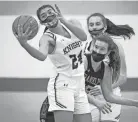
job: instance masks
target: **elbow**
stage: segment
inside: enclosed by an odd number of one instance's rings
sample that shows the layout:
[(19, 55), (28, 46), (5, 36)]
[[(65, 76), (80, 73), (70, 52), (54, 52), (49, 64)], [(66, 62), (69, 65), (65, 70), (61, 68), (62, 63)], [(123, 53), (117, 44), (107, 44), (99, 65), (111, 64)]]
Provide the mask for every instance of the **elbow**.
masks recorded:
[(114, 103), (114, 99), (112, 94), (107, 94), (109, 95), (105, 95), (104, 97), (107, 102)]
[(38, 60), (42, 61), (46, 61), (44, 60), (48, 57), (44, 55), (43, 55), (39, 57)]

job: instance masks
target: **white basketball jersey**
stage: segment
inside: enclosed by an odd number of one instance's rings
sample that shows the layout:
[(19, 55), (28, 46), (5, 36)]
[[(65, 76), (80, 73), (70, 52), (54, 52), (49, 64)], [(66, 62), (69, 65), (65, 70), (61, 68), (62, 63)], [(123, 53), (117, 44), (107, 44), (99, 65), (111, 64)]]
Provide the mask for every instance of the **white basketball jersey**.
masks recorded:
[(56, 43), (55, 49), (52, 54), (50, 54), (48, 55), (50, 59), (54, 65), (57, 72), (58, 73), (59, 73), (69, 76), (77, 76), (84, 75), (84, 66), (82, 56), (83, 55), (82, 46), (83, 46), (82, 41), (81, 41), (76, 37), (65, 27), (66, 31), (67, 29), (71, 36), (71, 38), (70, 39), (54, 33), (50, 32), (50, 33), (54, 34), (54, 36)]

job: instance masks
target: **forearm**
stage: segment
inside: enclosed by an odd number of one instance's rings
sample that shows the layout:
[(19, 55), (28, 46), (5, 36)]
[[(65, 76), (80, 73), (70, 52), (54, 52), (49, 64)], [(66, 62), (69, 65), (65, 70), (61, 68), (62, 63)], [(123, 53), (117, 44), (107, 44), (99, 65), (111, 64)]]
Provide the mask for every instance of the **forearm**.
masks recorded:
[(61, 22), (71, 31), (74, 35), (82, 41), (86, 41), (87, 40), (87, 36), (85, 32), (79, 27), (75, 26), (76, 25), (70, 22), (64, 18), (62, 18)]
[(115, 95), (113, 92), (112, 88), (110, 86), (110, 88), (106, 85), (108, 84), (102, 83), (102, 92), (104, 97), (107, 102), (119, 104), (123, 105), (132, 106), (136, 106), (138, 103), (138, 101), (125, 98), (124, 98), (120, 96)]
[(112, 93), (111, 93), (107, 95), (104, 95), (106, 100), (111, 103), (122, 104), (120, 105), (134, 106), (137, 104), (138, 104), (138, 101), (124, 98), (120, 96), (117, 96)]
[(47, 56), (42, 53), (38, 50), (33, 47), (27, 43), (26, 43), (21, 46), (33, 57), (41, 61), (44, 61), (45, 60)]

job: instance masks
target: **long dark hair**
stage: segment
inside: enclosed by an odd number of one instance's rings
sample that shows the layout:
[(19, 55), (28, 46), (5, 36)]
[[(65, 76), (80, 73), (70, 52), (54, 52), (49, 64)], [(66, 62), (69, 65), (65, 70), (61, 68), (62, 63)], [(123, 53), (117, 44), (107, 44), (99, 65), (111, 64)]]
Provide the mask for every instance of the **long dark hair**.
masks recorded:
[(120, 74), (120, 70), (121, 64), (119, 52), (118, 46), (115, 44), (113, 40), (108, 34), (104, 33), (105, 34), (102, 34), (98, 36), (94, 39), (95, 41), (98, 40), (104, 42), (108, 44), (108, 51), (110, 51), (110, 54), (108, 55), (110, 60), (109, 65), (108, 63), (109, 66), (113, 71), (112, 79), (114, 83), (115, 82), (118, 80)]
[(105, 25), (106, 27), (107, 25), (107, 29), (104, 31), (112, 36), (120, 36), (124, 38), (125, 40), (126, 38), (130, 39), (132, 35), (135, 35), (135, 33), (133, 29), (133, 28), (126, 24), (124, 25), (117, 25), (113, 23), (110, 19), (106, 18), (103, 14), (99, 13), (93, 13), (95, 14), (90, 14), (92, 15), (88, 16), (87, 20), (87, 24), (88, 26), (89, 19), (94, 16), (98, 16), (101, 17), (102, 20)]
[[(117, 25), (113, 23), (110, 19), (106, 18), (103, 14), (99, 13), (95, 13), (91, 14), (90, 16), (88, 16), (87, 20), (87, 24), (88, 26), (89, 19), (94, 16), (98, 16), (101, 17), (102, 20), (106, 28), (105, 33), (109, 34), (109, 36), (116, 36), (123, 37), (124, 39), (124, 40), (128, 38), (129, 40), (133, 34), (134, 36), (135, 34), (135, 33), (133, 29), (133, 28), (126, 24), (124, 25)], [(108, 56), (110, 60), (109, 64), (110, 68), (111, 66), (113, 70), (113, 81), (117, 81), (119, 77), (120, 74), (121, 62), (119, 54), (119, 50), (117, 45), (113, 42), (112, 42), (114, 46), (114, 49), (110, 52), (109, 56)]]

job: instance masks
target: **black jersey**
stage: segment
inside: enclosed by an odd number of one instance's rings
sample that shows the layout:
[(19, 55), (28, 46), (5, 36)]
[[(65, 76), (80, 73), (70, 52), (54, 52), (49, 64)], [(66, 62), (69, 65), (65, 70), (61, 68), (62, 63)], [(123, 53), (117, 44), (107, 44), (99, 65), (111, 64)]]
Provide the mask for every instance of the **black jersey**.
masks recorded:
[(85, 72), (85, 80), (86, 92), (90, 92), (88, 91), (93, 87), (97, 85), (100, 85), (102, 78), (103, 80), (105, 66), (103, 61), (101, 64), (101, 68), (97, 71), (96, 72), (94, 71), (92, 66), (91, 55), (86, 55), (87, 60), (88, 64), (87, 69)]

